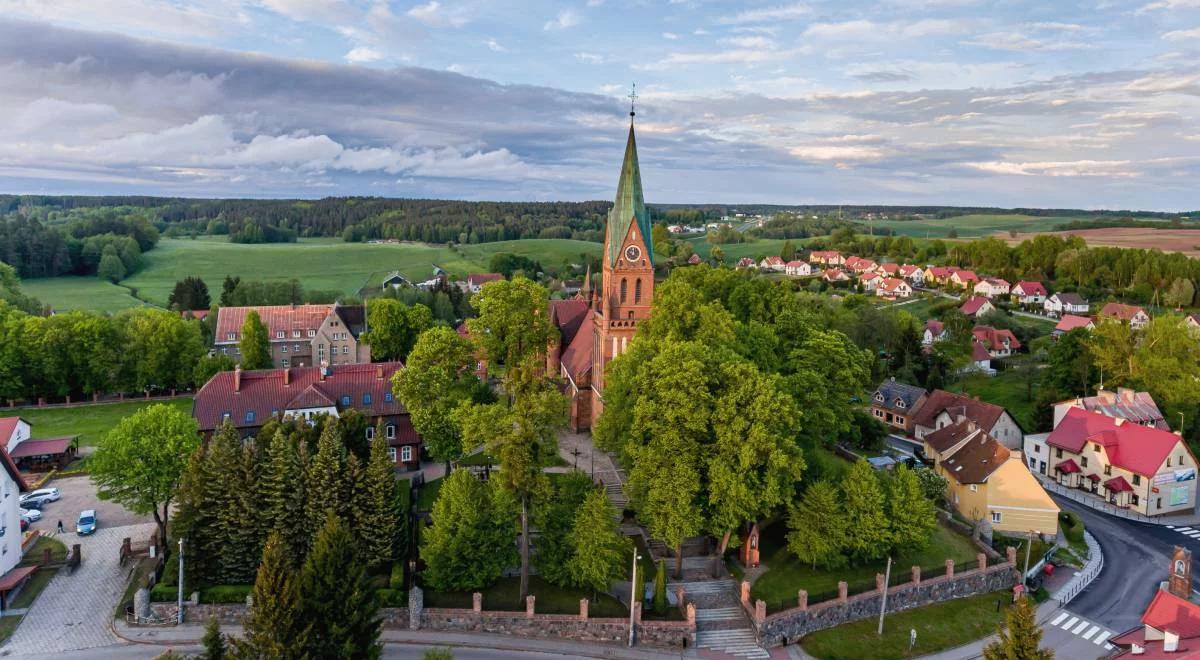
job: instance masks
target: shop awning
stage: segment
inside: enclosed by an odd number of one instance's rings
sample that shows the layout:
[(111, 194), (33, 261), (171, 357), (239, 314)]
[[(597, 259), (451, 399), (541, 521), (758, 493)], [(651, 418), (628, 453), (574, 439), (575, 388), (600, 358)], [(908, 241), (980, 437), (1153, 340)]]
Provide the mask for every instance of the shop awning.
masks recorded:
[(1101, 477), (1099, 475), (1095, 474), (1086, 475), (1088, 479), (1094, 482), (1098, 482), (1101, 481)]
[(1118, 476), (1105, 482), (1104, 486), (1111, 492), (1117, 493), (1124, 492), (1132, 492), (1133, 490), (1132, 486), (1122, 476)]
[(1072, 459), (1068, 459), (1059, 463), (1055, 467), (1055, 471), (1066, 473), (1066, 474), (1079, 473), (1081, 470), (1077, 463)]

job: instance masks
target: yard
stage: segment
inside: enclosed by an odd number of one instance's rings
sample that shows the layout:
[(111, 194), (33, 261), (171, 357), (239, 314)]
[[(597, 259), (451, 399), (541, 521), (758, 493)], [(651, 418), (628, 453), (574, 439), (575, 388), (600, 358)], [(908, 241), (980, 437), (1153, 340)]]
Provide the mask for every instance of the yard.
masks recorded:
[(4, 416), (20, 416), (31, 424), (33, 438), (44, 438), (79, 435), (79, 445), (83, 447), (96, 445), (102, 437), (122, 419), (149, 405), (156, 403), (165, 403), (186, 413), (191, 414), (192, 402), (191, 396), (162, 401), (134, 400), (116, 403), (107, 403), (66, 407), (30, 408), (9, 409)]
[[(751, 600), (764, 600), (770, 613), (796, 606), (797, 592), (802, 589), (808, 591), (810, 604), (836, 597), (839, 581), (846, 581), (852, 594), (874, 589), (876, 574), (885, 573), (886, 559), (836, 570), (814, 569), (811, 565), (802, 563), (786, 549), (786, 525), (781, 521), (768, 526), (763, 532), (761, 546), (763, 562), (769, 569), (753, 583), (751, 594)], [(974, 564), (978, 551), (969, 539), (939, 524), (926, 549), (896, 557), (892, 566), (892, 585), (909, 581), (911, 566), (921, 566), (924, 574), (941, 573), (946, 559), (952, 559), (960, 566)]]
[(977, 374), (968, 376), (946, 387), (949, 391), (965, 393), (990, 403), (1004, 407), (1026, 432), (1034, 432), (1034, 401), (1026, 398), (1027, 391), (1026, 376), (1017, 368), (1000, 372), (993, 377)]
[[(807, 653), (823, 660), (855, 659), (859, 658), (896, 659), (922, 656), (962, 645), (990, 635), (997, 630), (1005, 614), (1005, 604), (1011, 602), (1012, 594), (1004, 590), (960, 599), (892, 614), (886, 617), (883, 636), (876, 635), (878, 619), (874, 617), (814, 633), (805, 637), (800, 643)], [(916, 630), (916, 645), (910, 649), (910, 633)]]
[[(10, 609), (26, 609), (30, 607), (57, 573), (57, 568), (37, 570), (27, 581), (9, 605)], [(67, 554), (67, 547), (56, 539), (42, 536), (26, 553), (25, 557), (19, 565), (24, 566), (37, 564), (41, 561), (44, 550), (49, 547), (53, 561), (63, 561)], [(6, 642), (21, 622), (23, 615), (12, 615), (0, 618), (0, 644)]]
[[(535, 607), (538, 613), (553, 614), (578, 614), (580, 598), (589, 598), (589, 617), (628, 617), (628, 608), (608, 594), (600, 594), (596, 597), (589, 591), (565, 589), (549, 583), (537, 576), (530, 576), (530, 593), (536, 597)], [(500, 578), (495, 585), (481, 590), (484, 610), (509, 611), (525, 611), (525, 603), (519, 596), (519, 576)], [(472, 592), (439, 592), (427, 590), (424, 596), (424, 606), (429, 607), (458, 608), (472, 608)]]

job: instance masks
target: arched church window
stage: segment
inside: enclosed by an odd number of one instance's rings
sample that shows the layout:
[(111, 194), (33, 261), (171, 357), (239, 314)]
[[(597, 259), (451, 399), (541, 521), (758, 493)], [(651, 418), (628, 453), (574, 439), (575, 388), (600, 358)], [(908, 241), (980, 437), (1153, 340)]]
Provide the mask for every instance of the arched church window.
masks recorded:
[(620, 302), (624, 304), (627, 300), (627, 279), (622, 278), (620, 288)]
[(642, 294), (642, 287), (641, 278), (635, 280), (635, 286), (634, 299), (635, 303), (640, 302)]

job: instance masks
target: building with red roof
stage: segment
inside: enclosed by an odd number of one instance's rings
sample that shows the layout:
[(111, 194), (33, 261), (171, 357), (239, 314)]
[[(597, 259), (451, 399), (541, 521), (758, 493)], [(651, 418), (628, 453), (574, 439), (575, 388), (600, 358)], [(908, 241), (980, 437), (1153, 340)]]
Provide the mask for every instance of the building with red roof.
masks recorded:
[(320, 415), (338, 416), (349, 409), (357, 410), (368, 418), (366, 437), (373, 439), (376, 425), (382, 421), (386, 440), (396, 463), (410, 469), (419, 468), (422, 440), (411, 424), (408, 412), (391, 391), (392, 376), (403, 367), (398, 361), (384, 363), (245, 371), (239, 369), (217, 373), (197, 392), (193, 402), (193, 414), (203, 434), (210, 434), (228, 422), (244, 437), (254, 436), (268, 419), (311, 418)]
[(979, 427), (1010, 449), (1020, 449), (1024, 433), (1013, 417), (1003, 407), (961, 394), (953, 393), (943, 390), (934, 390), (916, 412), (913, 418), (913, 429), (916, 439), (921, 440), (929, 433), (964, 420), (972, 421)]
[(823, 251), (811, 251), (808, 261), (811, 263), (826, 265), (842, 265), (846, 262), (838, 250), (827, 250)]
[(1096, 327), (1092, 318), (1087, 316), (1080, 316), (1064, 313), (1052, 332), (1052, 336), (1056, 338), (1072, 330), (1080, 328), (1091, 330)]
[(923, 333), (923, 338), (922, 343), (926, 346), (931, 346), (934, 342), (943, 340), (948, 336), (948, 332), (945, 330), (944, 325), (941, 321), (935, 319), (931, 319), (925, 322)]
[(899, 275), (910, 282), (914, 286), (920, 287), (924, 285), (925, 276), (924, 271), (921, 267), (911, 264), (904, 264), (899, 267)]
[(1010, 283), (1004, 279), (988, 277), (982, 279), (974, 285), (973, 292), (977, 295), (981, 295), (989, 298), (1007, 296), (1010, 292)]
[(902, 279), (893, 277), (887, 277), (880, 282), (876, 289), (877, 296), (883, 297), (894, 300), (900, 298), (908, 298), (912, 296), (913, 292), (912, 288), (909, 283)]
[(987, 298), (976, 296), (972, 296), (966, 300), (960, 308), (960, 312), (969, 318), (974, 318), (995, 310), (995, 308)]
[(780, 256), (773, 255), (765, 257), (759, 262), (758, 266), (761, 270), (781, 272), (784, 271), (786, 263)]
[(834, 268), (832, 269), (826, 269), (822, 274), (823, 279), (829, 282), (847, 281), (849, 277), (847, 273), (840, 269)]
[(785, 273), (791, 277), (806, 277), (812, 275), (814, 271), (811, 265), (807, 262), (799, 260), (791, 260), (785, 266)]
[(19, 494), (29, 490), (27, 485), (8, 451), (0, 444), (0, 464), (4, 465), (0, 473), (0, 523), (7, 531), (0, 534), (0, 610), (10, 607), (9, 596), (13, 590), (18, 588), (37, 570), (37, 566), (18, 567), (23, 555), (23, 536), (21, 529)]
[(877, 269), (877, 272), (886, 277), (894, 277), (899, 273), (900, 265), (890, 262), (886, 262), (879, 265)]
[(22, 442), (32, 437), (31, 426), (27, 421), (20, 417), (15, 416), (0, 418), (0, 445), (11, 452)]
[(999, 329), (985, 325), (977, 325), (972, 330), (975, 344), (984, 346), (991, 358), (1006, 357), (1011, 355), (1020, 349), (1022, 345), (1013, 333), (1006, 329)]
[(1170, 430), (1168, 422), (1149, 392), (1138, 392), (1129, 388), (1118, 387), (1116, 391), (1100, 389), (1095, 396), (1077, 397), (1054, 404), (1054, 427), (1059, 423), (1069, 408), (1074, 407), (1166, 431)]
[(979, 277), (974, 271), (962, 269), (956, 269), (950, 276), (948, 282), (966, 291), (971, 291), (975, 285), (980, 281)]
[(473, 294), (479, 292), (485, 284), (492, 282), (503, 280), (504, 278), (503, 274), (497, 273), (477, 273), (468, 275), (464, 285), (465, 291)]
[(1048, 294), (1046, 288), (1041, 282), (1033, 281), (1020, 281), (1012, 287), (1011, 293), (1016, 302), (1022, 305), (1035, 305), (1039, 306), (1043, 304)]
[(751, 258), (747, 257), (743, 257), (737, 261), (736, 266), (737, 269), (752, 268), (756, 266), (755, 261)]
[(1182, 439), (1171, 432), (1069, 405), (1046, 440), (1049, 451), (1049, 471), (1062, 485), (1079, 488), (1104, 498), (1108, 503), (1152, 516), (1195, 510), (1197, 461)]
[(1190, 600), (1191, 570), (1191, 552), (1176, 546), (1166, 587), (1158, 590), (1141, 617), (1140, 625), (1107, 640), (1121, 649), (1113, 658), (1133, 656), (1150, 660), (1200, 660), (1200, 605)]
[(218, 311), (214, 340), (215, 350), (240, 361), (240, 343), (245, 320), (251, 310), (256, 312), (267, 329), (273, 364), (283, 367), (314, 367), (322, 364), (337, 365), (370, 362), (370, 347), (359, 341), (360, 335), (366, 331), (366, 313), (363, 305), (343, 305), (333, 304), (280, 305), (245, 307), (221, 307)]
[(929, 266), (924, 271), (924, 281), (932, 285), (941, 285), (947, 282), (957, 269), (956, 267)]
[(570, 398), (569, 425), (574, 432), (591, 427), (591, 375), (594, 335), (592, 331), (594, 316), (591, 306), (595, 302), (589, 278), (578, 298), (570, 300), (550, 300), (550, 319), (560, 335), (547, 352), (547, 374), (561, 378), (563, 392)]
[(1111, 302), (1104, 305), (1097, 317), (1103, 321), (1118, 321), (1128, 323), (1134, 330), (1143, 328), (1150, 322), (1150, 317), (1142, 307)]

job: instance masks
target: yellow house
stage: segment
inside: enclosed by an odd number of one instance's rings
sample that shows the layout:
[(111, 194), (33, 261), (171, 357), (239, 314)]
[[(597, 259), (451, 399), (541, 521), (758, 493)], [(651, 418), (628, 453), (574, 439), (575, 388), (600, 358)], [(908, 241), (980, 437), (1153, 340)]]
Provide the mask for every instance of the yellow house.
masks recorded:
[(1015, 534), (1036, 533), (1052, 536), (1057, 534), (1059, 508), (1045, 492), (1038, 481), (1025, 467), (1020, 453), (1007, 448), (972, 421), (965, 419), (924, 436), (925, 454), (935, 462), (934, 470), (948, 481), (948, 499), (960, 514), (972, 521), (989, 521), (994, 531)]

